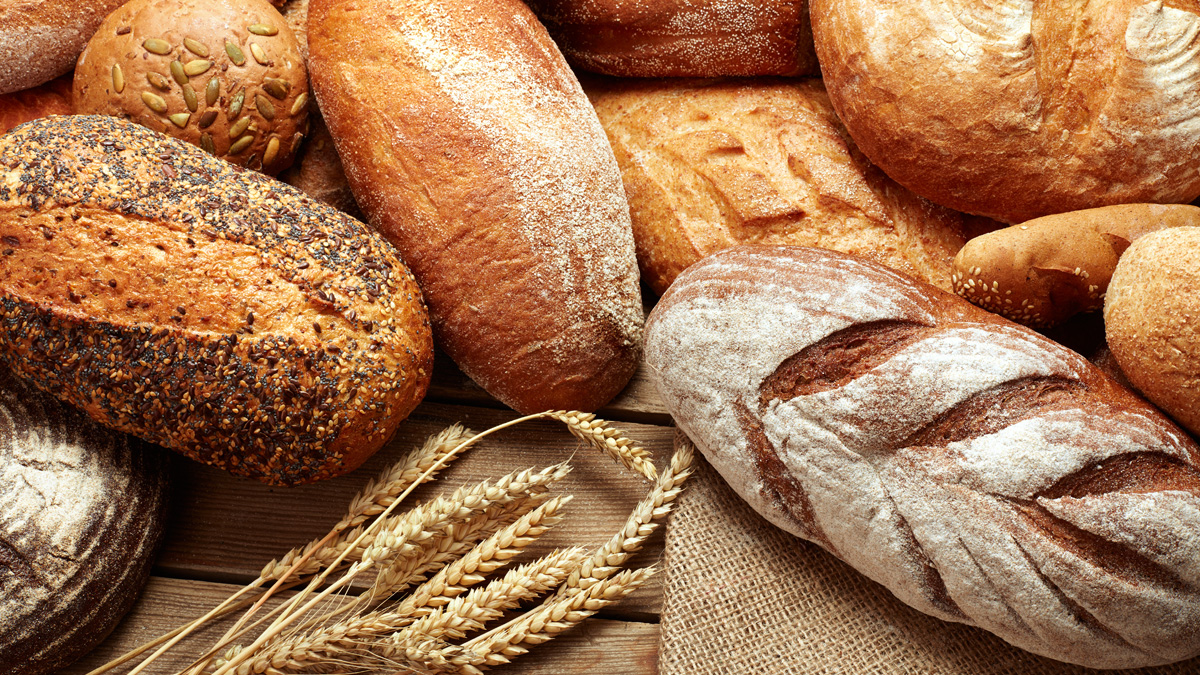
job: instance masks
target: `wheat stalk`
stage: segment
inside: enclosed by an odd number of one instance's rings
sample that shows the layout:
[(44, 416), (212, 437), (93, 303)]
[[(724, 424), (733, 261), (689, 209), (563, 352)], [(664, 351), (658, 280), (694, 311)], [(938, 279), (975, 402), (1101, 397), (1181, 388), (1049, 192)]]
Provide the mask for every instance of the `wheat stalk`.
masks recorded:
[(628, 469), (639, 473), (654, 481), (657, 471), (651, 461), (649, 453), (626, 438), (618, 431), (610, 427), (605, 420), (597, 418), (594, 414), (575, 411), (553, 411), (545, 414), (567, 425), (569, 430), (573, 435), (605, 453)]

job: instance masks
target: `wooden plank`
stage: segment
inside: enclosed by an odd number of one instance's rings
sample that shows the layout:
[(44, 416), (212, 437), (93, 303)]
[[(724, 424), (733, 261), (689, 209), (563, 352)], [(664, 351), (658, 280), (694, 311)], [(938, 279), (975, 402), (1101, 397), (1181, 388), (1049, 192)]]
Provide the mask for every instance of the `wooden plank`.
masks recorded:
[[(350, 499), (370, 477), (431, 435), (457, 421), (479, 431), (515, 417), (510, 411), (425, 403), (401, 427), (395, 439), (361, 469), (345, 477), (297, 488), (273, 488), (182, 459), (177, 462), (167, 537), (155, 571), (165, 576), (244, 584), (253, 579), (267, 562), (325, 533), (341, 518)], [(575, 471), (562, 484), (561, 491), (574, 495), (566, 520), (529, 549), (540, 555), (560, 546), (601, 544), (620, 529), (632, 508), (649, 491), (649, 482), (624, 470), (601, 453), (575, 440), (559, 422), (538, 421), (519, 425), (486, 440), (450, 467), (441, 480), (421, 488), (410, 498), (412, 504), (461, 485), (499, 477), (511, 471), (570, 459)], [(624, 423), (618, 426), (652, 452), (661, 467), (672, 450), (673, 428)], [(633, 618), (652, 618), (661, 611), (662, 585), (656, 578), (622, 604)], [(636, 562), (640, 565), (653, 564), (662, 554), (662, 533), (656, 534)]]
[[(656, 671), (659, 628), (656, 624), (606, 620), (593, 618), (559, 638), (536, 648), (510, 665), (492, 669), (499, 675), (582, 675), (588, 673), (602, 673), (616, 675), (653, 675)], [(81, 675), (209, 610), (237, 588), (226, 584), (154, 577), (130, 614), (104, 642), (79, 662), (60, 672), (66, 675)], [(190, 664), (192, 660), (222, 635), (229, 624), (218, 621), (166, 654), (146, 671), (153, 675), (176, 672)], [(128, 672), (133, 663), (113, 672)]]

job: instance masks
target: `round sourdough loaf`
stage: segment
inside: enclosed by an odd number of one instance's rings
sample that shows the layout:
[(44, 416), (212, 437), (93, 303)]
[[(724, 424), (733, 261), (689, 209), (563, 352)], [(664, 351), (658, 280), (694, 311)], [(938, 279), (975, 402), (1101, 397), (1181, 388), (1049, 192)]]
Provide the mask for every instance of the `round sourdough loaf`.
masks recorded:
[(0, 508), (0, 657), (0, 670), (9, 675), (40, 675), (64, 668), (104, 639), (134, 603), (147, 580), (166, 517), (167, 454), (132, 442), (128, 436), (104, 429), (79, 412), (13, 378), (0, 367)]
[(273, 175), (290, 166), (307, 129), (309, 98), (307, 74), (295, 35), (280, 13), (267, 0), (131, 0), (104, 20), (80, 57), (74, 74), (75, 106), (77, 113), (116, 115), (189, 142), (232, 162)]
[(1200, 284), (1200, 227), (1183, 227), (1149, 234), (1134, 242), (1120, 259), (1112, 276), (1104, 306), (1105, 330), (1109, 348), (1130, 382), (1148, 398), (1194, 433), (1200, 433), (1200, 302), (1190, 290)]
[(655, 80), (641, 81), (589, 78), (583, 82), (613, 147), (626, 187), (642, 277), (661, 295), (679, 273), (705, 255), (740, 244), (789, 244), (815, 246), (861, 255), (950, 290), (953, 257), (971, 235), (1000, 225), (990, 220), (963, 215), (932, 204), (896, 184), (859, 153), (835, 115), (820, 80), (792, 81), (765, 78), (728, 81)]
[(432, 370), (432, 343), (428, 317), (415, 282), (388, 242), (367, 226), (271, 178), (218, 159), (193, 146), (110, 116), (49, 117), (22, 125), (0, 139), (0, 358), (36, 386), (80, 407), (98, 421), (230, 471), (275, 484), (302, 483), (350, 472), (380, 448), (423, 396)]
[(647, 322), (646, 363), (673, 418), (737, 492), (774, 524), (820, 545), (922, 611), (944, 619), (979, 626), (1024, 649), (1052, 658), (1098, 668), (1128, 668), (1175, 662), (1200, 653), (1200, 447), (1156, 409), (1100, 372), (1079, 355), (956, 296), (862, 259), (816, 248), (756, 246), (724, 250), (687, 269), (664, 295)]
[(311, 0), (308, 21), (309, 65), (314, 89), (358, 203), (373, 225), (396, 245), (426, 294), (439, 343), (467, 375), (498, 399), (523, 413), (554, 409), (593, 410), (609, 401), (630, 379), (639, 359), (643, 319), (637, 267), (627, 205), (619, 171), (603, 130), (571, 70), (535, 16), (518, 0), (478, 3), (455, 0)]
[(610, 75), (641, 77), (697, 77), (818, 74), (808, 13), (808, 0), (641, 0), (635, 3), (622, 0), (530, 0), (529, 5), (538, 15), (570, 61), (582, 69)]
[(811, 11), (815, 45), (833, 105), (863, 152), (900, 184), (944, 206), (1014, 223), (1049, 214), (1107, 205), (1140, 202), (1190, 202), (1200, 193), (1200, 0), (1113, 0), (1093, 3), (1062, 0), (1016, 0), (998, 3), (972, 0), (812, 0)]
[(31, 88), (70, 72), (83, 48), (104, 18), (113, 10), (123, 4), (125, 0), (6, 0), (0, 3), (0, 71), (0, 94)]

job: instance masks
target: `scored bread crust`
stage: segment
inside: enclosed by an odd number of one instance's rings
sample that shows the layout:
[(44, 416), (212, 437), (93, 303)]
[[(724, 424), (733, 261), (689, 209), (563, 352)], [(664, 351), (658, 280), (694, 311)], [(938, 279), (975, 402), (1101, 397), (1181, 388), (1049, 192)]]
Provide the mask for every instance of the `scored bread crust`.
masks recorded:
[(276, 484), (298, 484), (349, 472), (380, 448), (424, 394), (431, 373), (432, 347), (427, 315), (414, 280), (385, 240), (367, 227), (277, 181), (212, 157), (199, 149), (114, 117), (48, 117), (22, 126), (0, 139), (0, 336), (1, 358), (40, 388), (83, 408), (96, 420), (233, 472)]
[[(618, 169), (603, 130), (572, 72), (534, 15), (518, 0), (477, 4), (460, 0), (311, 0), (308, 21), (309, 68), (314, 89), (357, 200), (370, 222), (396, 245), (426, 294), (439, 343), (467, 375), (505, 404), (525, 413), (558, 408), (594, 410), (614, 397), (632, 377), (640, 351), (643, 314), (628, 208)], [(384, 24), (373, 18), (384, 14), (394, 19)]]
[(657, 305), (647, 323), (646, 359), (652, 377), (675, 420), (737, 492), (774, 524), (818, 544), (886, 587), (905, 603), (936, 617), (983, 627), (1018, 647), (1059, 660), (1100, 668), (1127, 668), (1175, 662), (1200, 652), (1200, 448), (1161, 413), (1069, 350), (946, 292), (859, 258), (815, 248), (762, 246), (727, 249), (687, 269)]
[(707, 254), (739, 244), (791, 244), (823, 247), (863, 256), (950, 290), (953, 257), (973, 233), (999, 224), (938, 207), (894, 183), (859, 152), (836, 117), (820, 80), (792, 81), (765, 78), (715, 81), (677, 80), (632, 81), (590, 77), (583, 82), (613, 147), (627, 191), (642, 277), (661, 295), (680, 272)]
[(700, 77), (773, 75), (792, 76), (819, 73), (808, 13), (808, 0), (641, 0), (635, 3), (619, 0), (531, 0), (528, 4), (545, 25), (569, 61), (582, 69), (609, 75), (629, 77)]
[(1063, 0), (812, 0), (811, 13), (815, 45), (834, 107), (863, 152), (900, 184), (944, 206), (1014, 224), (1050, 214), (1114, 204), (1191, 202), (1200, 191), (1200, 40), (1200, 4), (1197, 0), (1078, 2)]
[(0, 71), (0, 95), (34, 87), (71, 71), (78, 56), (99, 25), (110, 12), (123, 4), (127, 0), (8, 0), (0, 4), (0, 62), (5, 66)]

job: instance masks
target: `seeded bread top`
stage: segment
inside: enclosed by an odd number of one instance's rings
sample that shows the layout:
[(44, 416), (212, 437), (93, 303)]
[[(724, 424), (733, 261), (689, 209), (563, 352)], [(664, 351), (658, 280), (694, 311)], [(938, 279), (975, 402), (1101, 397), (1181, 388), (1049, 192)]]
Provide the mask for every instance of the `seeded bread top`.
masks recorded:
[(265, 0), (132, 0), (104, 20), (79, 59), (74, 81), (76, 113), (115, 115), (187, 141), (229, 161), (273, 175), (289, 166), (307, 130), (308, 94), (307, 74), (296, 37), (280, 13)]
[(302, 482), (349, 471), (382, 445), (425, 392), (431, 365), (431, 336), (419, 289), (391, 247), (371, 229), (279, 182), (209, 156), (195, 148), (113, 117), (49, 117), (16, 128), (0, 144), (0, 341), (13, 367), (40, 387), (81, 406), (100, 421), (230, 470), (276, 483)]

